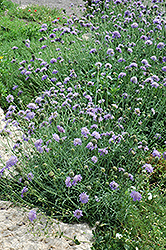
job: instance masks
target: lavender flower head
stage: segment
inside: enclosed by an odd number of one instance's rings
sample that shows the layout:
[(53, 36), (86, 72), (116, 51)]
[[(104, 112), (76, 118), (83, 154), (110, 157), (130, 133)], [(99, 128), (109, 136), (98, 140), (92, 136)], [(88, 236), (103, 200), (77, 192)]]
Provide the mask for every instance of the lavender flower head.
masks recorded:
[(35, 210), (31, 210), (29, 213), (29, 220), (32, 222), (35, 218), (36, 220), (36, 211)]
[(53, 135), (53, 139), (58, 142), (59, 142), (60, 138), (58, 134), (54, 133)]
[(65, 133), (65, 129), (62, 127), (58, 125), (57, 124), (58, 131), (61, 133)]
[(11, 156), (10, 158), (6, 163), (6, 168), (8, 168), (8, 169), (12, 166), (16, 164), (18, 161), (17, 157), (15, 156)]
[(99, 159), (95, 156), (94, 155), (91, 159), (95, 164), (98, 160)]
[(12, 95), (8, 95), (6, 98), (7, 102), (10, 103), (14, 101), (14, 97)]
[(28, 188), (25, 186), (21, 191), (21, 196), (23, 199), (23, 194), (28, 191)]
[(74, 214), (74, 218), (75, 216), (78, 220), (81, 216), (83, 216), (82, 212), (83, 211), (78, 209), (73, 212)]
[(152, 153), (153, 157), (157, 157), (156, 156), (160, 158), (161, 156), (162, 155), (158, 152), (160, 151), (157, 151), (155, 148)]
[(88, 136), (86, 135), (90, 134), (89, 129), (88, 131), (87, 127), (83, 127), (82, 129), (81, 127), (81, 134), (85, 136), (84, 137), (88, 138)]
[(86, 202), (87, 204), (89, 196), (85, 193), (84, 192), (80, 194), (79, 197), (81, 202), (85, 204)]
[(82, 145), (82, 142), (80, 138), (75, 138), (73, 142), (74, 146), (78, 145)]
[(82, 177), (79, 173), (79, 175), (75, 175), (73, 179), (72, 185), (75, 186), (79, 180), (80, 183), (82, 179)]
[(65, 183), (67, 187), (71, 187), (72, 186), (71, 179), (70, 177), (67, 177), (65, 181)]
[(152, 168), (151, 164), (146, 164), (141, 167), (144, 168), (148, 171), (146, 172), (152, 173), (153, 171), (153, 166)]
[(140, 201), (142, 198), (141, 194), (139, 192), (133, 191), (132, 191), (130, 195), (133, 199), (133, 201)]
[(118, 184), (114, 181), (113, 181), (108, 185), (110, 186), (112, 190), (116, 190), (118, 188), (119, 184)]

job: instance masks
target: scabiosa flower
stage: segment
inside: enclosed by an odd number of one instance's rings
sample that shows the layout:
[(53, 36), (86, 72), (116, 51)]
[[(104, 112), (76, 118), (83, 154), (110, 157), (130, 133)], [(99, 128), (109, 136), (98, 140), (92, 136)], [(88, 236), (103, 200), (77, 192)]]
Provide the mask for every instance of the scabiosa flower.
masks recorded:
[(75, 175), (73, 179), (72, 185), (75, 186), (79, 180), (80, 183), (82, 179), (82, 177), (79, 173), (79, 175)]
[(52, 64), (57, 62), (58, 61), (54, 58), (53, 57), (50, 61), (51, 64), (52, 62)]
[(14, 50), (19, 48), (15, 46), (14, 46), (11, 48)]
[(130, 195), (133, 199), (133, 201), (140, 201), (142, 198), (141, 194), (139, 192), (133, 191), (132, 191)]
[(162, 71), (166, 72), (166, 66), (164, 66), (163, 68), (162, 66)]
[(43, 49), (47, 47), (47, 45), (44, 45), (40, 48)]
[(85, 204), (86, 203), (88, 202), (89, 196), (85, 193), (84, 192), (80, 194), (79, 197), (81, 202)]
[(114, 31), (113, 33), (112, 31), (112, 38), (120, 38), (121, 36), (119, 32), (118, 31)]
[(6, 168), (8, 168), (9, 170), (10, 167), (15, 165), (18, 161), (17, 157), (15, 156), (11, 156), (10, 158), (6, 163)]
[(155, 148), (152, 153), (152, 154), (155, 158), (156, 156), (160, 158), (161, 156), (162, 155), (158, 152), (160, 151), (157, 151)]
[(72, 186), (71, 179), (70, 177), (67, 177), (65, 181), (65, 183), (67, 187), (71, 187)]
[(152, 82), (151, 85), (153, 87), (158, 88), (160, 85), (156, 82)]
[(81, 127), (81, 134), (85, 136), (84, 137), (88, 138), (88, 136), (86, 135), (90, 134), (89, 128), (88, 130), (87, 127), (83, 127), (82, 129)]
[(122, 78), (122, 77), (126, 76), (126, 73), (122, 72), (118, 75), (118, 78)]
[(140, 116), (140, 112), (141, 113), (139, 108), (135, 108), (134, 113), (135, 111), (135, 115), (136, 113), (139, 117)]
[(111, 69), (112, 67), (113, 66), (109, 63), (106, 63), (105, 66), (105, 68), (107, 68)]
[(75, 216), (78, 220), (81, 216), (83, 216), (82, 212), (83, 211), (78, 209), (73, 212), (74, 214), (74, 218)]
[(152, 45), (154, 43), (150, 40), (148, 40), (144, 42), (146, 43), (144, 44), (148, 45)]
[(118, 188), (119, 184), (118, 184), (114, 181), (113, 181), (108, 185), (110, 186), (112, 190), (116, 190)]
[(82, 145), (82, 142), (80, 138), (75, 138), (73, 142), (74, 146), (78, 145)]
[(36, 211), (35, 210), (31, 210), (29, 213), (29, 220), (32, 222), (35, 218), (36, 220)]
[(91, 150), (93, 150), (95, 148), (92, 142), (89, 142), (86, 147), (87, 148)]
[(95, 137), (95, 139), (101, 139), (101, 138), (100, 134), (96, 131), (95, 131), (93, 132), (92, 132), (91, 136)]
[(10, 103), (14, 101), (14, 97), (13, 96), (9, 94), (6, 98), (7, 102)]
[(100, 154), (100, 156), (102, 156), (106, 154), (108, 154), (108, 150), (107, 149), (108, 147), (102, 149), (98, 149), (98, 151)]
[(107, 54), (113, 56), (114, 54), (114, 50), (109, 48), (107, 51)]
[(158, 57), (154, 56), (149, 57), (154, 61), (158, 60), (157, 59), (157, 58)]
[(39, 107), (37, 105), (33, 103), (30, 103), (26, 106), (30, 109), (37, 109)]
[(138, 27), (138, 23), (133, 23), (132, 25), (131, 23), (131, 28), (137, 28)]
[(99, 159), (95, 156), (94, 155), (91, 159), (95, 164), (98, 160)]
[(44, 80), (48, 78), (48, 75), (43, 75), (41, 80), (43, 81)]
[(29, 172), (27, 176), (28, 180), (30, 180), (31, 181), (34, 177), (31, 171), (30, 174)]
[(61, 133), (65, 133), (65, 129), (61, 126), (57, 125), (58, 131)]
[(153, 171), (153, 166), (152, 168), (151, 164), (147, 164), (147, 163), (143, 165), (142, 168), (144, 168), (148, 171), (146, 172), (152, 173)]
[(28, 191), (28, 188), (25, 186), (21, 191), (21, 196), (23, 199), (23, 194)]
[(94, 48), (90, 50), (89, 54), (97, 52), (98, 51)]
[(166, 159), (166, 150), (164, 153), (163, 151), (163, 157), (165, 161)]
[(161, 49), (164, 48), (165, 44), (163, 42), (159, 42), (157, 45), (157, 48)]
[(58, 134), (54, 133), (53, 135), (53, 139), (58, 142), (59, 142), (60, 138)]

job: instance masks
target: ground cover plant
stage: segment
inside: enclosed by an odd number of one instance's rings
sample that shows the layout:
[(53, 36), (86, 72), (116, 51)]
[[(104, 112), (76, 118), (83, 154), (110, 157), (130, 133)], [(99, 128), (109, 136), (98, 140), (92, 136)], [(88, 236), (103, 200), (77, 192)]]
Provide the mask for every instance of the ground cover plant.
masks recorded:
[[(166, 131), (165, 109), (166, 105), (166, 48), (165, 50), (166, 24), (165, 13), (160, 10), (160, 3), (155, 1), (151, 6), (139, 1), (97, 1), (87, 2), (87, 7), (83, 10), (84, 16), (80, 18), (76, 16), (47, 19), (40, 23), (39, 30), (35, 32), (35, 39), (26, 38), (23, 42), (14, 41), (7, 56), (0, 61), (6, 60), (9, 74), (6, 83), (6, 92), (2, 94), (6, 99), (4, 105), (7, 110), (5, 114), (6, 126), (1, 132), (1, 136), (8, 136), (10, 123), (22, 131), (22, 138), (14, 145), (12, 157), (6, 162), (1, 170), (0, 187), (1, 198), (7, 199), (34, 207), (38, 206), (49, 215), (67, 222), (88, 222), (91, 226), (95, 225), (93, 249), (165, 249), (165, 197), (166, 143), (165, 135)], [(29, 219), (35, 223), (36, 215), (32, 208)]]

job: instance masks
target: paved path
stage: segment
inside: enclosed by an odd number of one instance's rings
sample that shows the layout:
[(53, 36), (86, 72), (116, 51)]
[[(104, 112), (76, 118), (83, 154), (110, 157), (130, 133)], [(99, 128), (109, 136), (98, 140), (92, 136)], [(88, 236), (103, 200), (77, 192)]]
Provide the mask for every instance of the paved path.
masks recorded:
[[(84, 1), (82, 0), (49, 0), (12, 0), (12, 2), (14, 2), (20, 5), (20, 6), (24, 6), (32, 4), (37, 5), (46, 5), (51, 8), (64, 9), (65, 9), (67, 14), (69, 15), (73, 14), (73, 12), (77, 14), (77, 15), (81, 15), (82, 9), (83, 8), (84, 4)], [(73, 7), (71, 9), (71, 2)], [(82, 7), (78, 7), (81, 5)], [(81, 8), (81, 13), (80, 11)]]

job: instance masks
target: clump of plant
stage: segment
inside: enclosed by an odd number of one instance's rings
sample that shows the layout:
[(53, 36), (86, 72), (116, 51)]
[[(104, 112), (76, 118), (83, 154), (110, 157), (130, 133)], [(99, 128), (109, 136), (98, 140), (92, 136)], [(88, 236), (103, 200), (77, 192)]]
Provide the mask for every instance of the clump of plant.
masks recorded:
[[(106, 246), (110, 249), (136, 249), (141, 246), (152, 247), (155, 243), (157, 248), (161, 243), (157, 238), (165, 231), (161, 217), (165, 215), (159, 197), (164, 195), (164, 169), (166, 157), (165, 148), (165, 89), (166, 81), (165, 77), (166, 65), (164, 35), (165, 23), (162, 13), (155, 7), (150, 9), (139, 2), (124, 3), (119, 1), (105, 1), (100, 14), (100, 1), (91, 3), (92, 14), (87, 13), (81, 18), (74, 16), (70, 18), (64, 17), (65, 23), (61, 25), (59, 19), (55, 18), (51, 24), (43, 23), (39, 30), (40, 38), (34, 42), (27, 38), (21, 46), (16, 44), (11, 49), (11, 64), (14, 83), (8, 85), (11, 91), (7, 98), (8, 107), (5, 117), (7, 125), (1, 132), (2, 136), (9, 130), (8, 125), (12, 123), (22, 132), (22, 138), (13, 146), (13, 154), (1, 170), (0, 186), (1, 196), (33, 206), (37, 206), (49, 215), (67, 222), (87, 222), (92, 226), (96, 225), (94, 249), (102, 249)], [(141, 221), (142, 216), (147, 223), (146, 229)], [(156, 218), (160, 221), (155, 228)], [(7, 169), (9, 172), (8, 179), (5, 174)], [(148, 235), (155, 239), (148, 241)], [(154, 207), (159, 202), (158, 210)], [(152, 218), (148, 219), (152, 212)]]

